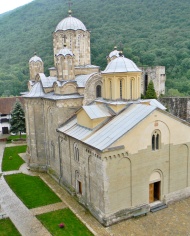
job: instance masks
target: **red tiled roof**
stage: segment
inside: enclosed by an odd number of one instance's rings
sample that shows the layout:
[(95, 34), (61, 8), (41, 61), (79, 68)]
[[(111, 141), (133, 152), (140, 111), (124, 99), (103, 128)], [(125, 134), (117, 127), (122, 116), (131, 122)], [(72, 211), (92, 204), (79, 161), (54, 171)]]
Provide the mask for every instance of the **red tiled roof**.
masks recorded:
[(0, 114), (10, 114), (17, 99), (20, 101), (23, 106), (24, 109), (24, 98), (22, 97), (7, 97), (5, 98), (0, 98)]

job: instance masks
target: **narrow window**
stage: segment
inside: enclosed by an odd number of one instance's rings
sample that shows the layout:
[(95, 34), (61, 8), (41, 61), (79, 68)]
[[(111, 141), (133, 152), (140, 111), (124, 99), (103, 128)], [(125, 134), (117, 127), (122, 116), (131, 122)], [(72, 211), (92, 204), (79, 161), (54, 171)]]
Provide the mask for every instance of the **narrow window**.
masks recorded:
[(157, 134), (156, 137), (156, 148), (158, 151), (159, 147), (159, 134)]
[(120, 99), (122, 99), (122, 88), (123, 90), (122, 85), (122, 80), (120, 80)]
[(144, 82), (144, 95), (146, 93), (148, 86), (148, 74), (146, 72)]
[(97, 85), (96, 90), (96, 95), (97, 99), (99, 97), (101, 97), (101, 86), (99, 85)]
[(152, 150), (155, 150), (155, 135), (152, 135)]
[(110, 80), (110, 99), (112, 99), (112, 82)]
[(130, 90), (131, 100), (133, 99), (133, 80), (131, 80), (130, 86)]
[(160, 149), (161, 139), (161, 135), (159, 130), (155, 130), (152, 136), (152, 149), (153, 151), (158, 150)]
[(74, 160), (79, 162), (79, 151), (78, 146), (75, 142), (74, 144)]
[(82, 184), (79, 180), (78, 182), (78, 190), (79, 194), (82, 194)]

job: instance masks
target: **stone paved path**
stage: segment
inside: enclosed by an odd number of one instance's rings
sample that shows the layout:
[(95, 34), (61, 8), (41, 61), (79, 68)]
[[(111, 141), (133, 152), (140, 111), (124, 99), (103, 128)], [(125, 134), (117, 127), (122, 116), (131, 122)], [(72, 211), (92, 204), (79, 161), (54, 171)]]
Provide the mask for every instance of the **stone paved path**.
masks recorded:
[(62, 202), (58, 202), (60, 203), (57, 203), (41, 207), (31, 209), (30, 211), (31, 211), (33, 215), (39, 215), (45, 213), (54, 211), (62, 209), (66, 207), (66, 205)]

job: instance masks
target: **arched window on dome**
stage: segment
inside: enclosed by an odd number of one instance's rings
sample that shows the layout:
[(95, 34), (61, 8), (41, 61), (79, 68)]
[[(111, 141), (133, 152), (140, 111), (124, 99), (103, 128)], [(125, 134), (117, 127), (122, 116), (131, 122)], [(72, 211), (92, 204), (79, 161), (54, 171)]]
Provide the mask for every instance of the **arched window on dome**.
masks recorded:
[(152, 135), (152, 150), (155, 151), (160, 149), (161, 147), (161, 134), (159, 130), (155, 130)]
[(133, 100), (134, 94), (134, 79), (131, 79), (130, 82), (130, 96), (131, 100)]
[(110, 79), (110, 99), (112, 99), (112, 81)]
[(78, 43), (77, 41), (78, 49), (78, 62), (80, 66), (81, 59), (80, 57), (81, 51), (81, 35), (78, 35), (78, 41), (77, 39)]
[(97, 99), (99, 97), (101, 97), (101, 87), (102, 86), (98, 85), (96, 87), (96, 95)]
[(123, 97), (123, 80), (120, 80), (120, 99), (124, 98)]

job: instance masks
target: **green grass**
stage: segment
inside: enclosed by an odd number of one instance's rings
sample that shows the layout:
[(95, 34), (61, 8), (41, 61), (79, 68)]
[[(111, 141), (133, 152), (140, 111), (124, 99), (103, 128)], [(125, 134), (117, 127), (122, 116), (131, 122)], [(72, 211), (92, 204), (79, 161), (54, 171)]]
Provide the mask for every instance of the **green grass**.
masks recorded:
[[(15, 140), (20, 139), (20, 135), (12, 135), (7, 138), (7, 143), (11, 143), (12, 140)], [(26, 135), (21, 135), (21, 139), (26, 139)]]
[(17, 230), (14, 225), (11, 221), (10, 219), (4, 219), (0, 220), (0, 235), (3, 236), (21, 236), (21, 235)]
[(21, 200), (29, 209), (47, 205), (59, 202), (61, 202), (60, 198), (44, 183), (40, 177), (34, 176), (30, 176), (23, 174), (13, 174), (15, 175), (10, 175), (4, 176), (7, 182), (10, 187)]
[(3, 158), (2, 167), (2, 171), (5, 171), (18, 170), (19, 168), (24, 162), (20, 156), (19, 157), (18, 153), (25, 153), (26, 151), (27, 146), (25, 145), (22, 146), (8, 147), (5, 148)]
[[(66, 208), (64, 209), (55, 211), (39, 215), (37, 217), (48, 230), (53, 236), (89, 236), (93, 235), (79, 219), (74, 215), (70, 209)], [(65, 227), (63, 228), (59, 228), (59, 224), (61, 223), (64, 223)]]

